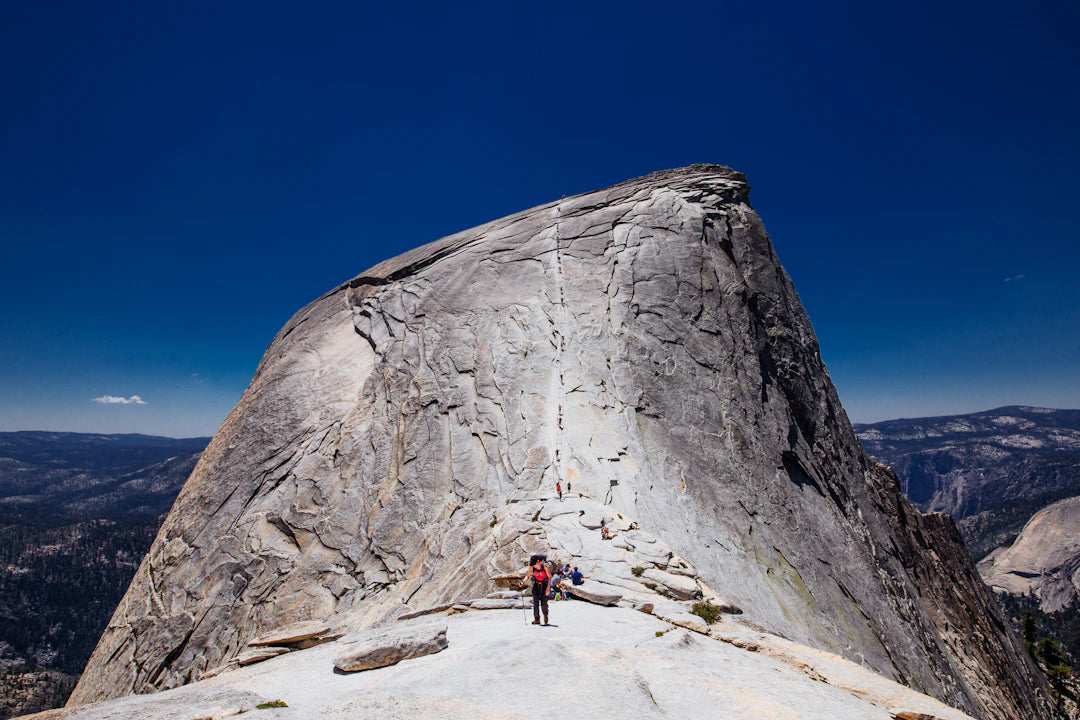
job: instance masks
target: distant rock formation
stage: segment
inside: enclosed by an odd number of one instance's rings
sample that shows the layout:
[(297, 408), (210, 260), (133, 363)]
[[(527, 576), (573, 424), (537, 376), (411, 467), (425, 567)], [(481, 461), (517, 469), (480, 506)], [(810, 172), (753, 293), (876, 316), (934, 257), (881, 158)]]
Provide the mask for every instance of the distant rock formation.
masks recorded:
[(1011, 546), (997, 549), (979, 563), (978, 568), (986, 583), (996, 590), (1016, 595), (1035, 594), (1044, 613), (1057, 612), (1076, 605), (1080, 597), (1080, 496), (1060, 501), (1036, 513), (1028, 522)]
[(905, 496), (922, 511), (945, 511), (954, 518), (973, 555), (978, 559), (1000, 546), (1009, 543), (1035, 512), (1061, 499), (1080, 494), (1080, 411), (1018, 406), (1011, 406), (975, 413), (950, 416), (892, 420), (855, 427), (859, 438), (868, 452), (893, 468), (901, 479)]
[(750, 202), (744, 176), (719, 166), (692, 166), (549, 204), (437, 241), (376, 266), (301, 310), (274, 339), (246, 393), (202, 456), (91, 659), (70, 704), (183, 685), (231, 661), (256, 637), (297, 621), (316, 620), (344, 631), (368, 628), (405, 613), (487, 593), (537, 551), (581, 567), (592, 582), (642, 597), (721, 596), (753, 622), (802, 643), (837, 653), (982, 718), (1033, 718), (1047, 711), (1030, 660), (993, 605), (950, 519), (920, 514), (902, 499), (895, 475), (865, 457), (820, 359), (811, 326)]

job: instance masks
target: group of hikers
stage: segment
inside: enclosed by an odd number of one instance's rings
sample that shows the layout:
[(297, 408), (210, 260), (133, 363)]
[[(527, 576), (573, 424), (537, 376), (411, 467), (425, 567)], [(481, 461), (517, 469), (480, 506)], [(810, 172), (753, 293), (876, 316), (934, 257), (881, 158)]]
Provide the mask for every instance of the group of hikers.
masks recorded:
[[(530, 583), (534, 618), (532, 625), (549, 625), (549, 600), (570, 599), (565, 583), (568, 579), (574, 585), (583, 585), (583, 576), (578, 567), (571, 568), (569, 562), (562, 565), (548, 563), (546, 556), (541, 554), (535, 554), (530, 557), (528, 574), (520, 588), (525, 589), (526, 583)], [(605, 519), (601, 519), (601, 537), (608, 541), (614, 534)], [(560, 500), (564, 497), (561, 481), (556, 481), (556, 491)], [(637, 522), (631, 522), (626, 531), (639, 529)], [(568, 494), (571, 489), (571, 484), (568, 480), (566, 488)], [(580, 514), (585, 514), (583, 509)], [(541, 624), (541, 612), (543, 619)]]
[(541, 625), (541, 610), (543, 617), (543, 625), (549, 625), (549, 617), (548, 600), (570, 599), (564, 584), (568, 578), (573, 585), (583, 585), (583, 576), (578, 567), (573, 568), (567, 563), (561, 566), (549, 564), (545, 555), (536, 554), (530, 557), (530, 566), (526, 580), (530, 581), (534, 620), (532, 624)]

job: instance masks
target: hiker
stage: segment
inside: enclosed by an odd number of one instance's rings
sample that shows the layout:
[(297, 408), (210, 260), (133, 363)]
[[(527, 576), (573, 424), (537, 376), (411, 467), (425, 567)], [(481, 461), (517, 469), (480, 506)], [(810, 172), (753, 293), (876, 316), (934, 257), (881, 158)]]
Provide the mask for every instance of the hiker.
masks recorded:
[(567, 486), (567, 494), (571, 493), (572, 485), (571, 481), (568, 481)]
[(636, 521), (632, 521), (627, 529), (627, 531), (638, 530), (639, 528), (638, 524)]
[(601, 529), (601, 535), (603, 540), (611, 540), (612, 536), (611, 530), (604, 525)]
[(562, 498), (562, 493), (561, 482), (557, 482), (556, 488), (560, 501)]
[(564, 585), (564, 581), (567, 577), (561, 571), (556, 570), (551, 582), (550, 599), (555, 600), (569, 600), (569, 595)]
[(573, 571), (570, 575), (571, 579), (573, 585), (583, 585), (583, 575), (580, 571), (578, 567), (574, 567)]
[(544, 625), (548, 625), (548, 594), (551, 583), (551, 575), (544, 561), (544, 555), (533, 555), (530, 559), (529, 575), (532, 583), (531, 589), (534, 619), (533, 624), (540, 625), (540, 613), (542, 607), (543, 613)]

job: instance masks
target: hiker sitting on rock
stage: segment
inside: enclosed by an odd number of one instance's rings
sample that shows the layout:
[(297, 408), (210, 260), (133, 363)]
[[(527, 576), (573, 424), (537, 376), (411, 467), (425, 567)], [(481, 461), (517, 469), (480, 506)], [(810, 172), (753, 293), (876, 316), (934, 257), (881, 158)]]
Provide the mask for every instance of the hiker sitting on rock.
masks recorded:
[(557, 571), (552, 578), (549, 599), (556, 600), (568, 600), (569, 596), (564, 586), (564, 576)]
[(612, 536), (611, 530), (605, 526), (601, 528), (601, 533), (602, 539), (607, 540), (611, 540)]
[(573, 571), (570, 575), (571, 579), (573, 585), (583, 585), (583, 575), (580, 571), (578, 567), (574, 567)]

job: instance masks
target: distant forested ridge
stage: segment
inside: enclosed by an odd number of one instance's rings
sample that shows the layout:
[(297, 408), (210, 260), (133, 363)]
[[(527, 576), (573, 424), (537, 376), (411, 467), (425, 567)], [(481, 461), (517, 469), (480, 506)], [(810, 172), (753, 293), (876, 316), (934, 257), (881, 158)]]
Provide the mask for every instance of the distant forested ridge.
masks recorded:
[(177, 439), (139, 435), (110, 435), (43, 432), (0, 432), (0, 718), (56, 707), (65, 700), (178, 493), (210, 438)]

